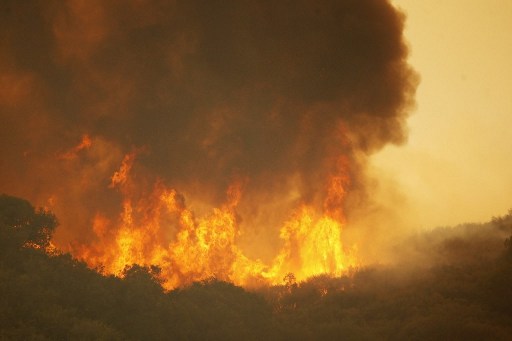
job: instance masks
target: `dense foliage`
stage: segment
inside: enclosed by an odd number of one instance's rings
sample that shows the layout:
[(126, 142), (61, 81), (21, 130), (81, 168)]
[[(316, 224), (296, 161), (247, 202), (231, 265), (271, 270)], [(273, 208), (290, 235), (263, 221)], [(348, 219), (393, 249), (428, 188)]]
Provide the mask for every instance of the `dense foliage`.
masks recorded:
[(45, 251), (57, 223), (54, 216), (42, 210), (36, 210), (25, 200), (2, 195), (0, 201), (0, 339), (13, 340), (145, 340), (194, 339), (245, 340), (340, 339), (359, 340), (392, 339), (404, 340), (435, 339), (512, 339), (512, 254), (511, 239), (501, 240), (499, 250), (492, 250), (497, 245), (490, 236), (497, 232), (510, 234), (512, 215), (494, 219), (488, 224), (466, 226), (434, 233), (414, 240), (418, 247), (430, 242), (430, 253), (444, 254), (428, 266), (406, 267), (375, 267), (358, 270), (343, 278), (315, 277), (304, 283), (295, 283), (292, 275), (288, 276), (284, 284), (252, 292), (214, 279), (165, 293), (159, 284), (157, 268), (134, 265), (126, 270), (123, 278), (102, 276), (68, 254), (52, 255)]

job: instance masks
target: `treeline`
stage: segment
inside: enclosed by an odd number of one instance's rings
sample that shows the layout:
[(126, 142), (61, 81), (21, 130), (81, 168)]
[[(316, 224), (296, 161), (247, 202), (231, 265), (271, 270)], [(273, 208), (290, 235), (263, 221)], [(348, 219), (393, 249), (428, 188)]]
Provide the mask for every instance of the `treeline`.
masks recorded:
[(429, 235), (414, 238), (410, 244), (416, 243), (418, 249), (432, 245), (428, 252), (440, 254), (447, 248), (451, 250), (429, 265), (384, 267), (380, 266), (356, 270), (341, 278), (319, 276), (302, 283), (296, 283), (291, 273), (280, 286), (267, 287), (251, 293), (232, 284), (212, 279), (166, 293), (160, 285), (157, 268), (134, 265), (126, 269), (124, 278), (102, 276), (67, 254), (51, 255), (45, 252), (57, 222), (52, 214), (32, 207), (27, 201), (0, 194), (0, 340), (301, 340), (334, 339), (363, 340), (430, 340), (435, 339), (458, 340), (512, 339), (512, 250), (510, 238), (501, 240), (499, 248), (491, 235), (511, 234), (512, 215), (494, 219), (488, 224), (465, 226), (433, 232)]

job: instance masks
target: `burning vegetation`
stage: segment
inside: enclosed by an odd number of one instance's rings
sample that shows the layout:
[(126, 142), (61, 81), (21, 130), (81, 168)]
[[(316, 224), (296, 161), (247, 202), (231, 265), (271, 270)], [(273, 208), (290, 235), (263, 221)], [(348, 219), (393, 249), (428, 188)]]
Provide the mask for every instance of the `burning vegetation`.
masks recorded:
[[(167, 290), (212, 277), (248, 287), (279, 283), (288, 272), (300, 280), (320, 274), (339, 276), (362, 262), (357, 252), (366, 246), (345, 237), (344, 230), (351, 227), (350, 213), (369, 204), (371, 191), (365, 171), (366, 157), (389, 143), (402, 143), (405, 139), (404, 122), (413, 100), (417, 77), (406, 62), (407, 48), (402, 36), (404, 16), (386, 1), (301, 1), (292, 5), (278, 1), (230, 1), (219, 3), (200, 1), (3, 1), (0, 7), (0, 106), (2, 114), (0, 184), (5, 192), (23, 196), (57, 213), (62, 223), (53, 236), (52, 244), (105, 274), (122, 275), (127, 265), (159, 266), (161, 279)], [(372, 227), (361, 227), (360, 235), (371, 235)]]
[(487, 224), (466, 226), (401, 237), (388, 246), (386, 258), (376, 244), (395, 235), (382, 219), (357, 220), (380, 209), (372, 199), (376, 185), (367, 173), (367, 157), (387, 145), (406, 141), (405, 124), (419, 79), (407, 62), (407, 47), (403, 39), (404, 16), (386, 0), (223, 1), (95, 0), (2, 0), (0, 8), (0, 191), (17, 196), (0, 195), (0, 339), (115, 339), (153, 340), (180, 339), (433, 339), (512, 339), (510, 214)]
[[(186, 339), (281, 340), (297, 339), (304, 340), (330, 339), (379, 340), (486, 339), (509, 340), (512, 336), (512, 318), (510, 282), (512, 278), (512, 213), (483, 224), (471, 224), (439, 229), (420, 235), (411, 236), (407, 242), (396, 246), (407, 254), (409, 245), (414, 245), (415, 256), (393, 266), (366, 266), (338, 276), (319, 275), (300, 282), (292, 273), (285, 275), (280, 284), (249, 291), (212, 277), (166, 292), (159, 267), (132, 265), (122, 270), (122, 277), (101, 275), (70, 255), (56, 252), (49, 242), (57, 224), (55, 216), (44, 210), (36, 210), (25, 200), (0, 194), (0, 292), (2, 299), (0, 306), (0, 338), (5, 339), (33, 339), (44, 340), (67, 339), (146, 340)], [(433, 257), (435, 261), (423, 262)]]
[[(151, 192), (140, 197), (134, 197), (130, 189), (136, 186), (130, 173), (137, 154), (133, 153), (125, 156), (120, 169), (112, 175), (110, 187), (118, 190), (122, 195), (122, 214), (113, 221), (98, 213), (93, 220), (94, 242), (74, 248), (73, 254), (104, 273), (121, 276), (126, 267), (134, 264), (158, 266), (161, 270), (159, 275), (165, 287), (169, 289), (214, 277), (226, 281), (245, 286), (259, 286), (267, 284), (279, 284), (284, 276), (291, 271), (301, 280), (319, 274), (338, 276), (357, 264), (355, 256), (342, 246), (341, 232), (344, 221), (340, 210), (332, 212), (328, 209), (331, 202), (342, 202), (344, 194), (342, 179), (333, 179), (324, 204), (325, 214), (320, 216), (313, 207), (302, 204), (280, 228), (281, 248), (269, 264), (248, 258), (237, 244), (240, 231), (237, 207), (242, 197), (243, 183), (237, 181), (227, 189), (225, 202), (203, 217), (198, 217), (187, 207), (184, 197), (175, 190), (167, 187), (160, 181), (155, 184)], [(175, 227), (175, 231), (169, 231), (169, 226)]]

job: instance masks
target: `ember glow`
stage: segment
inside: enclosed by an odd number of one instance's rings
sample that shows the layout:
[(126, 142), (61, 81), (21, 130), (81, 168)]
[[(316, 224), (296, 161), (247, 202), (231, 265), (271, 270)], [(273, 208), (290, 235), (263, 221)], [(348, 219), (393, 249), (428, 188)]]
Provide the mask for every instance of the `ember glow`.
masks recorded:
[[(413, 100), (417, 79), (407, 62), (407, 49), (402, 37), (403, 16), (386, 1), (300, 1), (293, 6), (281, 1), (226, 1), (219, 4), (203, 1), (32, 1), (3, 1), (0, 7), (0, 105), (2, 118), (0, 184), (3, 192), (24, 197), (55, 212), (61, 223), (54, 236), (53, 245), (107, 274), (120, 275), (128, 265), (159, 266), (165, 287), (172, 288), (212, 276), (246, 286), (280, 283), (291, 272), (298, 281), (319, 274), (339, 275), (362, 262), (357, 252), (367, 247), (356, 240), (346, 241), (343, 232), (351, 228), (351, 212), (370, 206), (372, 189), (365, 171), (368, 156), (390, 143), (402, 143), (406, 137), (404, 123)], [(367, 226), (359, 235), (371, 235), (372, 227)]]

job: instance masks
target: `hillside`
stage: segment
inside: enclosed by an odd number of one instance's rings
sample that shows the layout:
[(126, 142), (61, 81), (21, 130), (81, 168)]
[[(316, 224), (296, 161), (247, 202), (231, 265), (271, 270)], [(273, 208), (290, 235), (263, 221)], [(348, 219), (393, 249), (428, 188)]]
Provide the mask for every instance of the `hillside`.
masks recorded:
[(212, 279), (167, 292), (160, 287), (159, 268), (134, 265), (126, 269), (123, 278), (104, 276), (67, 254), (48, 252), (51, 235), (57, 224), (56, 218), (49, 212), (34, 209), (26, 200), (2, 195), (0, 203), (0, 340), (125, 340), (214, 339), (224, 340), (335, 339), (361, 340), (386, 339), (396, 340), (449, 339), (512, 339), (512, 251), (510, 235), (512, 224), (512, 215), (494, 219), (487, 224), (469, 224), (436, 230), (410, 238), (409, 250), (401, 250), (408, 255), (413, 248), (417, 256), (408, 258), (407, 265), (378, 265), (354, 270), (342, 277), (318, 276), (297, 284), (291, 274), (283, 281), (283, 285), (262, 288), (251, 292), (232, 284)]

